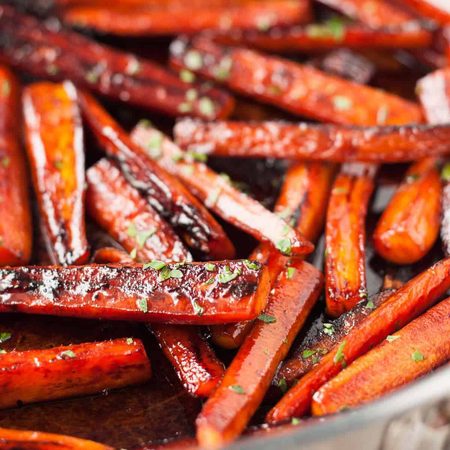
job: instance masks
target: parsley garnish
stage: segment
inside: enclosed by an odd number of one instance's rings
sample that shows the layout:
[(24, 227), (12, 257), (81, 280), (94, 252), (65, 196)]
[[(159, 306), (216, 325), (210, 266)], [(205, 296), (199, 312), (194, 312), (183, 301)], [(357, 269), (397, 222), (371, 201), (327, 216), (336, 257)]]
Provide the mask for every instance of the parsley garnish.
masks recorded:
[(219, 283), (224, 284), (229, 282), (233, 280), (239, 276), (241, 271), (237, 270), (233, 271), (235, 272), (231, 272), (229, 266), (225, 266), (224, 271), (223, 273), (219, 274), (217, 278)]
[(125, 72), (129, 75), (135, 75), (140, 71), (141, 67), (140, 63), (139, 62), (135, 57), (131, 58), (130, 59), (125, 70)]
[(286, 272), (286, 276), (288, 279), (292, 279), (296, 272), (296, 269), (293, 267), (287, 267)]
[(199, 101), (199, 109), (201, 113), (205, 116), (210, 117), (214, 116), (215, 111), (215, 107), (213, 101), (208, 97), (201, 97)]
[(59, 356), (62, 359), (72, 359), (76, 357), (76, 354), (71, 350), (67, 350), (60, 353)]
[(311, 357), (317, 353), (317, 351), (316, 350), (308, 349), (304, 349), (302, 353), (302, 357), (303, 359), (307, 359)]
[(195, 80), (195, 76), (191, 71), (184, 69), (182, 69), (179, 74), (181, 80), (186, 83), (193, 83)]
[(389, 335), (386, 337), (386, 341), (390, 342), (389, 343), (393, 342), (401, 337), (398, 335)]
[(155, 234), (156, 230), (154, 229), (150, 229), (152, 230), (142, 230), (137, 232), (136, 237), (136, 241), (139, 247), (142, 248), (144, 247), (148, 239)]
[(279, 389), (280, 389), (282, 393), (285, 393), (288, 389), (287, 383), (285, 378), (281, 378), (278, 382), (277, 385)]
[(416, 350), (411, 354), (411, 359), (416, 362), (424, 361), (425, 357), (420, 351)]
[(225, 56), (220, 60), (219, 64), (215, 67), (214, 72), (214, 77), (220, 81), (223, 81), (229, 78), (232, 66), (232, 60), (230, 56)]
[(281, 253), (288, 256), (291, 255), (292, 249), (291, 242), (289, 238), (282, 238), (277, 242), (276, 247)]
[(136, 304), (138, 308), (138, 309), (144, 313), (147, 313), (148, 311), (148, 307), (147, 300), (143, 298), (136, 300)]
[(152, 260), (152, 261), (144, 265), (144, 268), (148, 268), (149, 267), (158, 271), (166, 267), (166, 264), (162, 261), (156, 260)]
[(342, 363), (343, 366), (345, 366), (345, 357), (344, 350), (346, 343), (345, 339), (339, 346), (333, 359), (334, 363)]
[(248, 260), (249, 259), (246, 259), (243, 261), (246, 267), (251, 270), (258, 270), (260, 266), (257, 262)]
[(136, 259), (137, 255), (137, 248), (133, 248), (130, 253), (131, 254), (129, 254), (132, 259)]
[(203, 63), (202, 56), (200, 52), (196, 50), (191, 50), (186, 53), (186, 54), (184, 58), (184, 62), (187, 68), (193, 71), (199, 70), (202, 67)]
[(238, 394), (242, 395), (246, 393), (245, 392), (242, 386), (238, 385), (230, 385), (229, 388), (231, 390)]
[(367, 300), (369, 301), (365, 304), (365, 308), (373, 310), (374, 309), (376, 309), (376, 306), (372, 300)]
[(271, 324), (276, 322), (277, 321), (276, 317), (263, 313), (258, 316), (258, 319), (267, 324)]
[(216, 267), (213, 263), (206, 263), (205, 265), (205, 269), (209, 272), (214, 272)]
[(327, 335), (331, 336), (335, 333), (335, 329), (332, 323), (323, 323), (323, 332)]
[(129, 345), (133, 344), (134, 341), (133, 338), (127, 338), (126, 341), (127, 344)]
[(446, 182), (450, 182), (450, 163), (446, 163), (448, 164), (445, 164), (442, 170), (441, 174), (441, 178)]
[(297, 425), (301, 423), (301, 419), (294, 417), (293, 419), (292, 417), (291, 424), (293, 425)]
[(163, 137), (161, 133), (157, 132), (154, 133), (153, 132), (147, 143), (148, 154), (154, 159), (156, 159), (160, 158), (162, 153), (161, 150), (162, 145), (163, 141)]
[(1, 332), (0, 335), (0, 344), (5, 342), (11, 338), (12, 334), (9, 332)]

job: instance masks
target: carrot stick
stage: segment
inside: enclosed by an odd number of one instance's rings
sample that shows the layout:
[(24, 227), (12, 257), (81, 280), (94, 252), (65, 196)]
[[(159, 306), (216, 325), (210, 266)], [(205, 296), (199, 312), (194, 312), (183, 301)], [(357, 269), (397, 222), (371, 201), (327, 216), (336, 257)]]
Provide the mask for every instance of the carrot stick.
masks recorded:
[(344, 365), (352, 363), (355, 359), (364, 354), (372, 347), (378, 344), (390, 334), (394, 333), (419, 315), (429, 307), (450, 288), (450, 259), (444, 259), (411, 280), (396, 292), (347, 335), (345, 339), (328, 354), (307, 374), (293, 387), (287, 393), (271, 410), (266, 417), (267, 422), (272, 424), (303, 415), (309, 412), (313, 393), (342, 370)]
[(305, 262), (299, 261), (294, 264), (295, 272), (291, 277), (284, 273), (278, 278), (264, 313), (256, 322), (227, 371), (219, 387), (206, 403), (197, 419), (197, 438), (201, 447), (216, 448), (234, 440), (243, 430), (262, 400), (269, 386), (278, 365), (287, 353), (296, 335), (301, 328), (318, 297), (322, 288), (322, 277), (319, 271)]
[(122, 171), (129, 182), (143, 194), (150, 205), (176, 229), (181, 231), (185, 240), (192, 247), (207, 253), (210, 257), (219, 259), (230, 258), (234, 256), (234, 247), (220, 226), (201, 203), (196, 199), (180, 181), (160, 167), (146, 151), (134, 143), (127, 134), (120, 126), (95, 99), (85, 92), (79, 92), (79, 98), (85, 120), (89, 125), (103, 150), (112, 158), (118, 161)]
[(446, 0), (402, 0), (403, 2), (417, 12), (418, 14), (437, 22), (441, 25), (448, 25), (450, 22), (450, 6)]
[(325, 384), (313, 395), (312, 411), (314, 415), (322, 415), (337, 412), (344, 408), (357, 406), (377, 398), (429, 372), (450, 359), (450, 299), (446, 299), (398, 331), (378, 346), (359, 358), (347, 368)]
[(85, 163), (81, 118), (76, 99), (75, 88), (71, 83), (57, 84), (43, 82), (27, 86), (24, 91), (23, 104), (27, 150), (31, 168), (35, 193), (37, 198), (44, 237), (48, 253), (53, 263), (65, 265), (85, 263), (89, 256), (89, 252), (84, 223)]
[(95, 343), (88, 343), (58, 347), (42, 350), (34, 350), (19, 352), (14, 351), (0, 355), (0, 408), (6, 408), (15, 406), (21, 403), (28, 403), (89, 394), (100, 392), (106, 389), (113, 389), (147, 381), (151, 375), (150, 364), (141, 341), (129, 338)]
[(206, 325), (252, 319), (256, 317), (265, 306), (269, 287), (268, 271), (256, 262), (237, 260), (212, 263), (166, 264), (154, 260), (149, 266), (93, 265), (64, 267), (56, 266), (36, 266), (0, 269), (0, 312), (17, 312), (63, 316), (183, 324)]
[(20, 146), (19, 125), (21, 115), (20, 111), (19, 88), (18, 82), (12, 73), (5, 67), (0, 67), (0, 200), (2, 207), (2, 211), (0, 223), (0, 265), (14, 265), (27, 264), (30, 260), (32, 248), (32, 229), (31, 210), (28, 191), (27, 171), (22, 150)]
[[(59, 81), (69, 79), (79, 86), (89, 89), (110, 98), (144, 108), (158, 111), (171, 116), (186, 114), (211, 119), (225, 117), (231, 112), (233, 101), (229, 95), (216, 89), (211, 89), (183, 82), (174, 74), (152, 62), (98, 43), (80, 34), (62, 29), (56, 30), (32, 17), (23, 15), (10, 6), (2, 5), (0, 9), (0, 31), (3, 37), (0, 43), (0, 59), (35, 76)], [(190, 93), (194, 89), (197, 94), (195, 99)]]
[(149, 153), (156, 151), (152, 143), (158, 142), (157, 155), (157, 162), (166, 170), (180, 179), (202, 202), (225, 220), (247, 232), (260, 241), (268, 242), (282, 253), (300, 255), (311, 252), (314, 247), (300, 233), (295, 231), (281, 218), (270, 212), (259, 203), (236, 189), (225, 179), (203, 164), (192, 159), (200, 155), (183, 155), (179, 148), (161, 133), (146, 122), (141, 122), (134, 130), (131, 136), (134, 141)]

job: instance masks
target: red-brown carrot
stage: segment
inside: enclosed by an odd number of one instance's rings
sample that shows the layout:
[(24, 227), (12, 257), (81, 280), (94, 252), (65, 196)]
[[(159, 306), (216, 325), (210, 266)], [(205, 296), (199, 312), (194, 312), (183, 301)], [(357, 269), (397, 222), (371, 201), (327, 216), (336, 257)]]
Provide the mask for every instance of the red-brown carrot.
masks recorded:
[(446, 0), (403, 0), (401, 1), (410, 7), (421, 16), (431, 19), (444, 26), (450, 24), (450, 6)]

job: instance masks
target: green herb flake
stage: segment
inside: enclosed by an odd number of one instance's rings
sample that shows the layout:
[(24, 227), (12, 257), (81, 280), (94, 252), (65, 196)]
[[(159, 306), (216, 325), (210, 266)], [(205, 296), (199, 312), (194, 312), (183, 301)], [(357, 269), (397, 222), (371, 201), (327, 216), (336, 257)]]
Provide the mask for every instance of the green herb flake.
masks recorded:
[(420, 351), (416, 350), (411, 354), (411, 359), (416, 362), (424, 361), (425, 357)]
[(196, 89), (192, 88), (188, 90), (187, 91), (185, 97), (188, 102), (191, 102), (195, 101), (198, 97), (198, 93)]
[(205, 265), (205, 269), (209, 272), (214, 272), (216, 268), (216, 266), (212, 263), (206, 263)]
[(301, 423), (301, 419), (295, 417), (291, 419), (291, 424), (293, 425), (297, 425)]
[(317, 351), (312, 349), (304, 349), (302, 353), (302, 357), (303, 359), (307, 359), (313, 356), (317, 353)]
[(148, 239), (155, 234), (156, 230), (157, 229), (152, 229), (148, 230), (141, 230), (137, 232), (136, 237), (136, 241), (139, 247), (142, 248), (144, 247)]
[(5, 156), (0, 159), (0, 163), (3, 168), (8, 168), (10, 164), (11, 160), (8, 156)]
[(280, 389), (283, 394), (286, 392), (287, 392), (288, 388), (287, 383), (285, 378), (281, 378), (280, 380), (279, 378), (277, 385), (279, 389)]
[(281, 253), (287, 256), (290, 256), (292, 252), (292, 246), (291, 242), (289, 238), (282, 238), (277, 242), (276, 247)]
[(126, 341), (127, 344), (130, 345), (134, 343), (134, 342), (133, 338), (127, 338)]
[(188, 69), (192, 70), (193, 71), (199, 70), (203, 66), (203, 62), (201, 53), (199, 51), (195, 50), (191, 50), (186, 53), (186, 54), (184, 58), (184, 63)]
[(204, 153), (197, 152), (191, 151), (187, 151), (189, 152), (186, 152), (185, 156), (189, 159), (200, 162), (207, 162), (208, 158), (208, 155)]
[(1, 93), (2, 97), (7, 97), (11, 92), (11, 86), (9, 81), (7, 80), (3, 80), (1, 87)]
[(346, 340), (344, 340), (339, 346), (334, 357), (333, 362), (336, 363), (341, 363), (343, 367), (344, 365), (345, 367), (345, 358), (344, 349), (346, 345)]
[(125, 70), (126, 74), (131, 75), (136, 75), (141, 70), (141, 66), (139, 62), (135, 57), (131, 58), (130, 59)]
[(229, 389), (236, 393), (240, 395), (244, 395), (245, 393), (245, 392), (242, 386), (235, 384), (237, 385), (231, 385), (230, 384)]
[(183, 272), (181, 270), (177, 269), (174, 269), (170, 270), (170, 278), (181, 279), (183, 276)]
[(389, 335), (386, 337), (386, 341), (390, 343), (395, 341), (396, 340), (400, 338), (400, 336), (398, 335)]
[(158, 276), (159, 281), (165, 281), (171, 278), (171, 269), (166, 266), (167, 267), (162, 268), (159, 273), (159, 278)]
[(194, 314), (201, 316), (204, 312), (204, 308), (198, 304), (195, 300), (192, 301), (192, 305), (194, 312)]
[(442, 170), (441, 175), (442, 180), (446, 182), (450, 182), (450, 163), (446, 163), (448, 164), (445, 164)]
[(225, 284), (235, 279), (240, 275), (240, 271), (238, 270), (233, 271), (235, 272), (231, 272), (229, 266), (225, 266), (224, 271), (217, 276), (218, 283)]
[(148, 268), (149, 267), (153, 269), (158, 271), (166, 267), (166, 265), (163, 261), (157, 260), (152, 260), (152, 261), (144, 265), (144, 268)]
[(0, 349), (0, 354), (6, 354), (7, 353), (4, 349)]
[(210, 277), (209, 279), (205, 281), (206, 286), (207, 285), (210, 285), (214, 283), (215, 279), (214, 277)]
[(369, 301), (365, 304), (365, 308), (372, 310), (376, 309), (376, 306), (372, 300), (367, 300)]
[(136, 305), (139, 310), (144, 313), (146, 313), (148, 312), (148, 308), (147, 299), (141, 298), (136, 301)]
[(76, 357), (76, 354), (71, 350), (67, 350), (65, 351), (64, 351), (59, 354), (59, 358), (62, 359), (72, 359)]
[(309, 37), (322, 39), (331, 38), (337, 41), (342, 41), (345, 35), (346, 30), (345, 23), (341, 18), (337, 17), (333, 17), (326, 21), (322, 24), (311, 24), (306, 27), (306, 33)]
[(333, 324), (331, 323), (323, 323), (323, 331), (325, 335), (331, 336), (335, 333), (335, 329)]
[(209, 117), (213, 117), (215, 113), (215, 106), (212, 100), (208, 97), (201, 97), (199, 100), (199, 110), (204, 116)]
[(258, 319), (259, 320), (267, 324), (272, 324), (277, 322), (277, 321), (276, 317), (263, 313), (257, 317)]
[(230, 75), (232, 66), (232, 60), (230, 56), (225, 56), (220, 60), (219, 64), (215, 67), (214, 72), (214, 77), (220, 81), (224, 81), (228, 79)]
[(0, 332), (0, 344), (1, 344), (11, 339), (12, 334), (9, 332)]
[(352, 106), (353, 104), (351, 100), (347, 97), (339, 95), (337, 95), (333, 97), (333, 104), (336, 110), (340, 111), (344, 111), (349, 110)]
[(191, 71), (184, 69), (182, 69), (179, 74), (181, 80), (186, 83), (193, 83), (195, 80), (195, 76)]
[(148, 151), (149, 156), (150, 156), (154, 159), (158, 159), (161, 157), (162, 153), (163, 136), (162, 134), (158, 132), (154, 132), (149, 139), (146, 147)]
[(288, 279), (292, 279), (294, 276), (296, 272), (296, 269), (293, 267), (287, 267), (286, 272), (286, 276)]
[(129, 254), (132, 259), (136, 259), (137, 255), (137, 248), (133, 248)]
[(137, 230), (136, 225), (132, 222), (131, 222), (128, 227), (127, 230), (127, 235), (130, 237), (135, 238), (137, 234)]
[(251, 270), (257, 270), (260, 268), (260, 264), (254, 261), (253, 261), (246, 259), (243, 261), (246, 267)]

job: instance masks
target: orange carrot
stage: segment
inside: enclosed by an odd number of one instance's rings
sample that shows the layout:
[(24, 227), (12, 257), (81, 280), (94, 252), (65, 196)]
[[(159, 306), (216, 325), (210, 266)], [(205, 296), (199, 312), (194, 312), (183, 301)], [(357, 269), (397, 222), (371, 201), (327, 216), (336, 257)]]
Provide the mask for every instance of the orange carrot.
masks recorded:
[(415, 11), (419, 14), (425, 17), (433, 20), (437, 22), (442, 25), (448, 25), (450, 22), (450, 6), (447, 0), (402, 0), (402, 2), (411, 7)]

